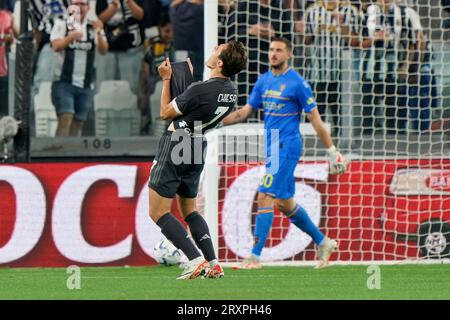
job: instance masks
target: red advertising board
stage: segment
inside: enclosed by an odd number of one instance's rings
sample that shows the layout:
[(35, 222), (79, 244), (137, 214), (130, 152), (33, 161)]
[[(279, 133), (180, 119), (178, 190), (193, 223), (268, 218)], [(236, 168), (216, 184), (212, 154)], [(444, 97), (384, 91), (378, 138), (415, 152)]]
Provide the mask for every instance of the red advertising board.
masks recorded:
[[(147, 181), (151, 163), (98, 164), (92, 163), (39, 163), (41, 164), (0, 165), (0, 265), (16, 267), (84, 265), (147, 265), (155, 263), (151, 257), (154, 244), (161, 238), (160, 230), (148, 217)], [(397, 234), (415, 234), (424, 221), (440, 219), (445, 223), (450, 223), (450, 197), (449, 186), (450, 160), (384, 160), (353, 162), (345, 175), (323, 175), (323, 164), (305, 162), (299, 163), (295, 198), (306, 207), (324, 232), (339, 241), (339, 252), (333, 256), (333, 260), (355, 261), (404, 259), (419, 256), (418, 244), (399, 240)], [(256, 180), (262, 169), (259, 165), (237, 164), (222, 164), (219, 197), (219, 256), (221, 260), (233, 261), (244, 256), (251, 246), (251, 212), (255, 212)], [(315, 251), (310, 239), (289, 227), (289, 222), (277, 213), (270, 239), (265, 250), (265, 260), (313, 260)], [(177, 213), (175, 204), (173, 210)]]

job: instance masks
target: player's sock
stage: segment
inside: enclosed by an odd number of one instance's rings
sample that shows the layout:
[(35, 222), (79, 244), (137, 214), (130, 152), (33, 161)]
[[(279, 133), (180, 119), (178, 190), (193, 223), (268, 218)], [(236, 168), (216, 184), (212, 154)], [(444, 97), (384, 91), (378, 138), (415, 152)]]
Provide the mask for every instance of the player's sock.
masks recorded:
[(295, 225), (301, 230), (311, 236), (314, 242), (319, 246), (325, 238), (324, 234), (320, 230), (311, 220), (309, 216), (304, 208), (297, 204), (296, 205), (293, 210), (285, 214), (289, 218), (291, 222)]
[(208, 226), (206, 222), (203, 218), (198, 212), (194, 211), (194, 212), (187, 216), (185, 220), (188, 225), (193, 238), (195, 242), (198, 247), (202, 252), (205, 258), (208, 262), (216, 260), (216, 257), (213, 245)]
[(274, 214), (272, 207), (262, 207), (258, 209), (258, 214), (256, 218), (254, 233), (254, 237), (255, 241), (252, 251), (252, 255), (259, 258), (264, 247), (270, 231), (273, 222)]
[(161, 228), (161, 231), (165, 237), (169, 240), (179, 249), (183, 252), (190, 261), (197, 258), (201, 257), (201, 255), (190, 238), (186, 230), (179, 220), (173, 216), (170, 212), (169, 212), (164, 215), (157, 221), (157, 225)]

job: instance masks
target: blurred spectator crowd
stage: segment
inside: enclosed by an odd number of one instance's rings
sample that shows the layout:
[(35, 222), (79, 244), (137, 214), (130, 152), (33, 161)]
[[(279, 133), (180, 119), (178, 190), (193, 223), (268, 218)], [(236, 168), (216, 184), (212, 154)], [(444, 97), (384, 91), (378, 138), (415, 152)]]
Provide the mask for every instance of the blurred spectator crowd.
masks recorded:
[[(112, 86), (117, 89), (117, 94), (126, 92), (137, 99), (131, 103), (138, 112), (135, 116), (139, 118), (139, 125), (133, 135), (139, 134), (144, 135), (152, 134), (152, 120), (150, 96), (154, 95), (158, 81), (157, 66), (167, 57), (174, 61), (190, 58), (196, 70), (194, 76), (196, 80), (201, 80), (203, 75), (203, 0), (95, 0), (29, 0), (28, 5), (29, 29), (33, 31), (35, 45), (32, 94), (32, 124), (37, 116), (36, 112), (46, 100), (38, 97), (46, 88), (50, 88), (50, 97), (47, 101), (56, 112), (57, 127), (54, 133), (58, 136), (79, 136), (88, 131), (85, 127), (92, 118), (95, 96), (103, 91), (110, 93), (111, 81), (123, 81)], [(1, 20), (0, 56), (1, 100), (0, 116), (7, 114), (12, 109), (8, 105), (8, 59), (14, 39), (20, 36), (20, 0), (0, 0)]]
[[(450, 87), (449, 75), (440, 78), (441, 84), (437, 80), (434, 63), (439, 65), (441, 71), (445, 69), (445, 61), (450, 62), (449, 48), (450, 4), (448, 0), (425, 1), (413, 0), (369, 0), (349, 1), (327, 0), (272, 0), (244, 1), (222, 0), (220, 13), (221, 21), (220, 36), (224, 41), (235, 36), (250, 49), (248, 71), (239, 75), (237, 81), (239, 85), (240, 105), (243, 105), (258, 76), (269, 69), (267, 55), (270, 38), (276, 36), (286, 37), (294, 43), (294, 58), (293, 65), (312, 85), (321, 115), (331, 126), (332, 133), (350, 143), (377, 134), (397, 135), (412, 132), (427, 132), (431, 129), (442, 129), (444, 123), (432, 119), (447, 117), (450, 110), (444, 110), (450, 101), (448, 89), (442, 90), (443, 86)], [(433, 42), (441, 46), (436, 51)], [(437, 51), (442, 55), (435, 59)]]
[[(349, 1), (327, 0), (219, 0), (219, 42), (235, 38), (243, 42), (249, 48), (249, 64), (247, 70), (236, 77), (239, 91), (239, 106), (243, 106), (247, 97), (259, 75), (269, 70), (268, 51), (270, 39), (275, 36), (284, 36), (294, 43), (293, 65), (313, 86), (320, 112), (337, 136), (365, 136), (383, 132), (390, 134), (405, 133), (409, 130), (424, 132), (446, 124), (433, 124), (433, 112), (442, 108), (442, 95), (436, 79), (430, 20), (420, 14), (421, 1), (395, 0), (373, 0)], [(35, 47), (31, 106), (34, 118), (42, 100), (38, 98), (47, 83), (50, 93), (49, 103), (56, 112), (56, 136), (74, 136), (97, 134), (91, 129), (97, 106), (96, 95), (129, 92), (132, 101), (128, 101), (135, 112), (130, 116), (138, 118), (136, 129), (126, 133), (132, 135), (157, 135), (159, 96), (157, 67), (167, 56), (172, 61), (182, 61), (189, 57), (193, 63), (195, 80), (203, 79), (204, 55), (204, 0), (30, 0), (28, 9), (29, 27), (34, 33)], [(0, 117), (12, 109), (8, 104), (8, 53), (20, 33), (20, 0), (0, 0)], [(447, 41), (450, 33), (450, 0), (436, 0), (436, 7), (440, 9), (439, 41)], [(122, 87), (111, 87), (111, 81), (120, 81)], [(107, 103), (114, 104), (114, 96)], [(263, 117), (255, 113), (255, 118)]]

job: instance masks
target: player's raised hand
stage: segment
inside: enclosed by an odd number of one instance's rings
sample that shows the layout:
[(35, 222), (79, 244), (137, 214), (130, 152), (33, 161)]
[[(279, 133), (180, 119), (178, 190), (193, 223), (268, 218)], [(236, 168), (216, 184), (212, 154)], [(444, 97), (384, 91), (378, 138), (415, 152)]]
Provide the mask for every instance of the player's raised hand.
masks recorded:
[(165, 80), (169, 80), (171, 79), (172, 71), (170, 62), (169, 58), (166, 58), (161, 64), (158, 68), (158, 72), (162, 79)]
[(347, 170), (348, 162), (342, 154), (336, 150), (335, 145), (327, 150), (329, 157), (329, 173), (332, 174), (341, 174), (345, 172)]

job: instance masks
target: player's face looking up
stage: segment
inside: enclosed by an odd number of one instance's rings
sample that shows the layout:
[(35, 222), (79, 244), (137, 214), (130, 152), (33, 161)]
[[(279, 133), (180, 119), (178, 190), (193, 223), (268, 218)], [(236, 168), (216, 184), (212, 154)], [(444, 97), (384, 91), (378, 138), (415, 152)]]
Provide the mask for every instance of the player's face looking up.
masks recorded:
[(219, 58), (220, 55), (223, 49), (226, 48), (227, 44), (221, 44), (223, 45), (213, 47), (215, 48), (213, 52), (207, 61), (207, 63), (206, 64), (209, 69), (214, 69), (218, 67), (221, 67), (222, 63), (222, 62)]
[(211, 69), (211, 77), (230, 77), (240, 72), (246, 67), (247, 63), (247, 51), (242, 43), (232, 40), (224, 44), (215, 47), (213, 52), (209, 58), (206, 63), (207, 67)]
[(278, 70), (282, 69), (287, 66), (288, 61), (291, 57), (291, 52), (289, 48), (288, 48), (286, 44), (280, 41), (272, 41), (270, 45), (269, 52), (269, 58), (270, 64), (272, 69)]

